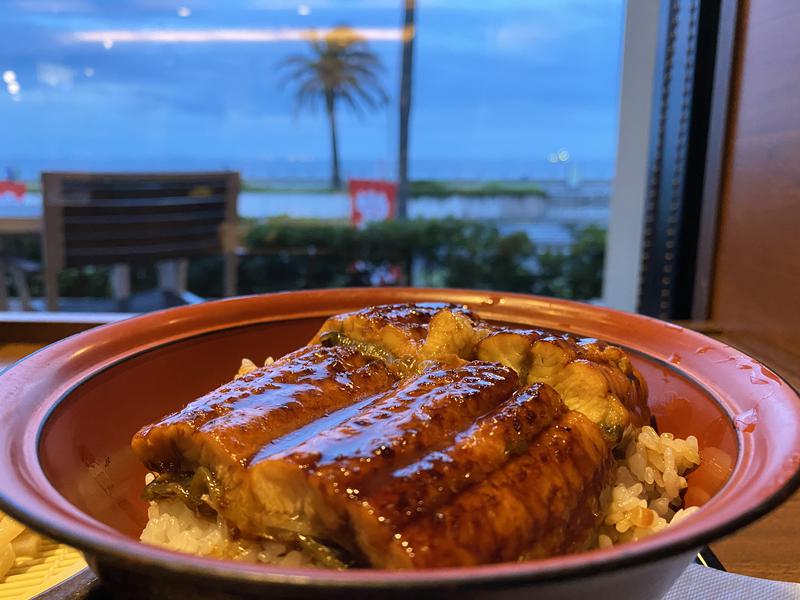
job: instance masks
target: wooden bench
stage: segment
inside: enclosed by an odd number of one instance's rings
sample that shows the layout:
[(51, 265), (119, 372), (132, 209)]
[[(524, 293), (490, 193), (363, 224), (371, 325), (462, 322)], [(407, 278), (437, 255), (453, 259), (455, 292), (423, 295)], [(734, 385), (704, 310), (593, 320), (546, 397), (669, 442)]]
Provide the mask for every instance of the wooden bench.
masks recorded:
[[(42, 174), (43, 206), (43, 265), (47, 310), (59, 310), (58, 273), (64, 268), (94, 265), (112, 266), (111, 288), (114, 299), (123, 300), (131, 296), (130, 265), (157, 264), (159, 288), (179, 295), (187, 302), (199, 300), (186, 291), (188, 258), (220, 254), (224, 256), (224, 295), (236, 294), (237, 274), (236, 242), (237, 202), (241, 180), (236, 172), (108, 174), (49, 172)], [(28, 296), (26, 291), (19, 290), (23, 303)]]

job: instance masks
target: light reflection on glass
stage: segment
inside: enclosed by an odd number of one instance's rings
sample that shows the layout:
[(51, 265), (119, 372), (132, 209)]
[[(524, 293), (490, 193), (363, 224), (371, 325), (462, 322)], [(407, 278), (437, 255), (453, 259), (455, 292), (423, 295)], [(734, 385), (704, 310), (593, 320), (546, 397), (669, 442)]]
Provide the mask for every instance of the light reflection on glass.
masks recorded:
[(66, 65), (51, 63), (41, 62), (36, 64), (37, 80), (51, 87), (68, 86), (73, 82), (75, 71)]
[[(229, 29), (197, 30), (183, 29), (80, 31), (70, 35), (67, 39), (77, 42), (102, 43), (106, 49), (110, 49), (116, 43), (164, 43), (261, 42), (305, 41), (327, 37), (333, 32), (340, 31), (342, 29), (326, 28), (315, 29), (301, 28), (283, 28), (279, 29)], [(404, 29), (390, 27), (354, 28), (348, 30), (363, 40), (372, 41), (399, 41), (404, 39)], [(409, 29), (408, 36), (413, 30)]]

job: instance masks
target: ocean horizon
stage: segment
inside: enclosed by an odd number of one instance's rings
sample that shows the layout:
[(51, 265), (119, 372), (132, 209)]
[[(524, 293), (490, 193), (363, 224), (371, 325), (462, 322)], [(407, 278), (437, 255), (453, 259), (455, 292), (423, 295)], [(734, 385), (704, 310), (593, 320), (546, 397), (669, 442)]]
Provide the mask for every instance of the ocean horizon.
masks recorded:
[[(27, 181), (38, 179), (42, 171), (121, 172), (141, 172), (231, 170), (239, 171), (244, 179), (307, 182), (326, 182), (330, 175), (330, 159), (308, 158), (253, 158), (141, 157), (131, 158), (65, 155), (57, 158), (0, 156), (1, 178), (11, 174), (14, 178)], [(543, 159), (509, 159), (505, 160), (412, 158), (410, 162), (410, 176), (414, 180), (429, 179), (484, 181), (498, 180), (517, 181), (558, 180), (612, 180), (614, 172), (614, 159), (585, 159), (553, 164)], [(341, 161), (342, 178), (395, 179), (396, 162), (382, 159), (352, 159)]]

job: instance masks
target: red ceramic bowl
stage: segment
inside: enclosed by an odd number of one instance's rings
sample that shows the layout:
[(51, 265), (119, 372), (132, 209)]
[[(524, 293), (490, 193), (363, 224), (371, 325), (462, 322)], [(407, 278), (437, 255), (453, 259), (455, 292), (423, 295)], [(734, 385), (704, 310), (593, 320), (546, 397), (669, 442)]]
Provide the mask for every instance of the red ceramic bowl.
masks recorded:
[[(591, 594), (593, 598), (651, 598), (660, 596), (685, 568), (696, 549), (758, 518), (784, 500), (800, 483), (800, 398), (781, 378), (742, 353), (699, 334), (657, 320), (576, 303), (519, 295), (451, 290), (397, 289), (355, 289), (289, 293), (240, 298), (172, 309), (97, 328), (45, 348), (0, 374), (0, 508), (40, 531), (83, 550), (99, 576), (135, 597), (306, 597), (317, 594), (328, 597), (461, 597), (535, 597), (539, 599)], [(652, 538), (614, 548), (529, 562), (465, 568), (406, 571), (355, 570), (340, 572), (259, 566), (183, 555), (137, 543), (147, 509), (140, 497), (145, 471), (128, 448), (134, 431), (233, 377), (243, 356), (259, 360), (280, 355), (305, 343), (326, 316), (373, 304), (434, 300), (467, 304), (486, 319), (569, 331), (609, 341), (627, 348), (649, 383), (651, 408), (661, 429), (682, 436), (696, 434), (702, 446), (718, 446), (737, 458), (730, 479), (694, 517)]]

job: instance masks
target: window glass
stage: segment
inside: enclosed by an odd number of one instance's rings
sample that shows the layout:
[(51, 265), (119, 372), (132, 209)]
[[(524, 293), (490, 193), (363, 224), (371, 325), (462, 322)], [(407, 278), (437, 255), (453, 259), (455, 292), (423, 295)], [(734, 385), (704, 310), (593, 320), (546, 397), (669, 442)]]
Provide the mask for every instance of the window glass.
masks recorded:
[[(0, 220), (42, 218), (41, 172), (123, 173), (237, 171), (243, 181), (238, 200), (240, 255), (237, 286), (238, 293), (344, 285), (400, 284), (481, 287), (594, 300), (600, 293), (605, 230), (614, 163), (623, 12), (621, 0), (497, 1), (418, 0), (410, 24), (404, 24), (406, 1), (256, 0), (202, 1), (7, 0), (0, 23), (0, 182)], [(60, 295), (109, 297), (113, 269), (101, 264), (66, 268), (60, 275)], [(221, 257), (191, 258), (187, 287), (202, 298), (223, 295)], [(404, 44), (413, 48), (409, 78), (408, 185), (395, 189), (400, 171)], [(38, 234), (8, 238), (5, 245), (32, 262), (42, 259)], [(156, 285), (155, 266), (138, 262), (132, 271), (134, 293)], [(35, 298), (44, 295), (41, 275), (33, 270), (25, 276)], [(408, 219), (388, 219), (399, 207)], [(333, 164), (333, 122), (337, 162)]]

